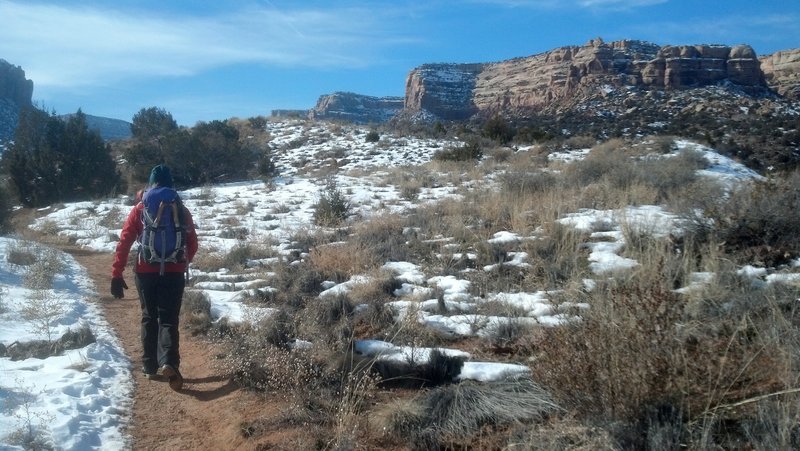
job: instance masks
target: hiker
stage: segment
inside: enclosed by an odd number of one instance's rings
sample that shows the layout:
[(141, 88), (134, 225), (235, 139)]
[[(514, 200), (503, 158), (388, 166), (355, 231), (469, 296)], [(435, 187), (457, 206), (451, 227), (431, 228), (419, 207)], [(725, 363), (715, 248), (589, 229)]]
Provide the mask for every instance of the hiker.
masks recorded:
[(152, 169), (149, 180), (148, 188), (127, 216), (116, 249), (112, 267), (111, 294), (116, 298), (124, 297), (124, 289), (129, 288), (122, 277), (133, 242), (139, 243), (139, 249), (134, 271), (134, 279), (142, 310), (141, 337), (143, 350), (142, 371), (147, 379), (157, 379), (159, 374), (169, 380), (170, 387), (178, 392), (182, 387), (183, 379), (179, 369), (180, 362), (179, 345), (179, 316), (186, 279), (184, 275), (198, 248), (197, 238), (191, 214), (184, 206), (174, 189), (169, 167), (159, 164)]

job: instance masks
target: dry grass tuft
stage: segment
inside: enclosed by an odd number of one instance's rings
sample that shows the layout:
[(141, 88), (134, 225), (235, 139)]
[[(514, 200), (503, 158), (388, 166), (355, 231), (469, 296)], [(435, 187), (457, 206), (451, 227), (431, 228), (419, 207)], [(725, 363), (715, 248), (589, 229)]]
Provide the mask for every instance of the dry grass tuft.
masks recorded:
[(308, 260), (312, 269), (324, 275), (328, 279), (337, 282), (343, 282), (349, 280), (352, 276), (370, 272), (383, 264), (363, 241), (347, 241), (320, 245), (311, 249)]
[(180, 322), (184, 329), (188, 330), (190, 334), (194, 336), (206, 334), (212, 328), (211, 305), (207, 297), (200, 291), (190, 289), (185, 291), (183, 297), (180, 315)]
[(402, 401), (387, 405), (376, 414), (372, 426), (412, 445), (414, 449), (437, 449), (467, 446), (471, 439), (486, 426), (501, 427), (511, 424), (537, 422), (560, 410), (548, 394), (529, 380), (523, 379), (482, 384), (469, 382), (437, 388), (421, 394), (411, 401)]
[(505, 449), (509, 450), (534, 451), (617, 451), (622, 449), (609, 431), (599, 427), (585, 425), (573, 418), (552, 417), (542, 424), (528, 425), (517, 429), (509, 439)]
[(354, 336), (353, 306), (350, 300), (345, 296), (330, 296), (323, 299), (317, 299), (309, 300), (301, 314), (296, 315), (297, 332), (301, 338), (307, 339), (333, 350), (343, 350), (349, 348)]

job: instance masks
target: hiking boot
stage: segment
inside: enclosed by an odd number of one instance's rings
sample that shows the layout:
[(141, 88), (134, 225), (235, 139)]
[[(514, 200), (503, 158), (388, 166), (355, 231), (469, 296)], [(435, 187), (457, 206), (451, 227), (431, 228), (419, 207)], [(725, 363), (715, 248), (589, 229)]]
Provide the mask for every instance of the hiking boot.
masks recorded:
[(169, 387), (175, 391), (181, 391), (183, 384), (183, 378), (178, 369), (170, 365), (166, 364), (161, 368), (161, 374), (168, 379)]
[(159, 380), (161, 376), (158, 374), (157, 370), (153, 369), (146, 368), (142, 367), (142, 373), (145, 378), (149, 380)]

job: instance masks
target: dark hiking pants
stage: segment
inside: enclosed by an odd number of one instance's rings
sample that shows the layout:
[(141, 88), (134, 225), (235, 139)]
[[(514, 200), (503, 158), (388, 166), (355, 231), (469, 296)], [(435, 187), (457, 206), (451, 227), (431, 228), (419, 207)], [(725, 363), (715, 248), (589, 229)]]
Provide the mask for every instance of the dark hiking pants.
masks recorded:
[(141, 328), (141, 337), (143, 349), (143, 355), (142, 362), (144, 371), (152, 373), (159, 367), (168, 364), (177, 369), (180, 363), (179, 344), (179, 316), (185, 284), (184, 273), (166, 273), (162, 275), (155, 273), (136, 273), (135, 282), (139, 297), (142, 311)]

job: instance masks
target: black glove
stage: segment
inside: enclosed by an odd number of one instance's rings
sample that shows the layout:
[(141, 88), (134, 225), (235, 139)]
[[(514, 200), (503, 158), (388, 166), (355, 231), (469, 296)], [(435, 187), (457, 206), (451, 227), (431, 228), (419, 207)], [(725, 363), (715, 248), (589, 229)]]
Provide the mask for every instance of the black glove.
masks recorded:
[(123, 289), (129, 289), (126, 283), (122, 277), (116, 277), (111, 279), (111, 293), (114, 298), (123, 298), (124, 294)]

